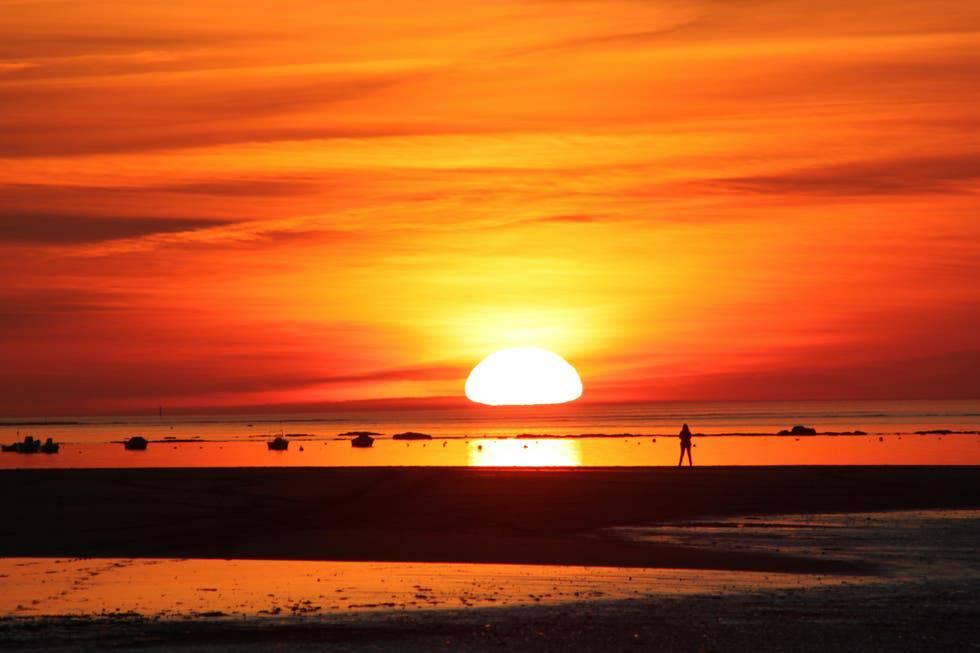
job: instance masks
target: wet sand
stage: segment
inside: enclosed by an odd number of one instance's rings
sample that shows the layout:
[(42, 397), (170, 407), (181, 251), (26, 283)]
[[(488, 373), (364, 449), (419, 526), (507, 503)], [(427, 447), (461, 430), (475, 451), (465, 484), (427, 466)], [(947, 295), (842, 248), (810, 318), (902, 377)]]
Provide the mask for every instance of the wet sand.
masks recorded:
[(154, 619), (239, 618), (281, 617), (290, 618), (332, 617), (359, 612), (399, 611), (404, 612), (471, 608), (540, 605), (596, 600), (632, 600), (652, 595), (723, 594), (766, 588), (792, 589), (868, 581), (872, 577), (754, 572), (536, 565), (184, 559), (0, 558), (0, 617), (127, 615), (138, 614)]
[(980, 567), (975, 543), (980, 535), (980, 510), (962, 510), (711, 518), (640, 528), (633, 537), (657, 540), (679, 540), (726, 550), (769, 550), (875, 563), (875, 576), (828, 575), (519, 565), (183, 560), (0, 559), (0, 649), (33, 650), (350, 650), (582, 650), (615, 651), (638, 648), (669, 651), (895, 651), (962, 650), (974, 647), (980, 636)]
[(558, 605), (425, 611), (410, 613), (357, 613), (330, 619), (306, 620), (248, 619), (155, 620), (138, 615), (107, 615), (79, 618), (0, 619), (0, 649), (24, 651), (83, 650), (146, 651), (386, 651), (609, 651), (648, 650), (689, 653), (704, 652), (722, 653), (784, 651), (823, 653), (827, 651), (893, 651), (906, 652), (971, 650), (978, 642), (980, 617), (975, 583), (933, 587), (870, 585), (755, 592), (743, 594), (652, 597), (629, 601), (592, 601)]
[[(980, 535), (980, 512), (960, 509), (980, 506), (980, 467), (743, 467), (679, 469), (476, 469), (472, 468), (28, 470), (0, 471), (6, 513), (0, 534), (0, 649), (246, 651), (297, 650), (567, 650), (766, 651), (964, 650), (980, 641), (980, 574), (975, 543)], [(856, 512), (946, 508), (944, 512)], [(46, 556), (91, 556), (86, 559), (53, 559)]]
[(135, 558), (209, 558), (549, 564), (857, 574), (873, 571), (866, 563), (763, 551), (738, 551), (696, 547), (672, 542), (636, 541), (613, 530), (708, 516), (980, 507), (980, 467), (806, 467), (641, 469), (299, 468), (84, 470), (8, 470), (0, 472), (0, 492), (7, 512), (0, 530), (0, 556), (75, 556)]

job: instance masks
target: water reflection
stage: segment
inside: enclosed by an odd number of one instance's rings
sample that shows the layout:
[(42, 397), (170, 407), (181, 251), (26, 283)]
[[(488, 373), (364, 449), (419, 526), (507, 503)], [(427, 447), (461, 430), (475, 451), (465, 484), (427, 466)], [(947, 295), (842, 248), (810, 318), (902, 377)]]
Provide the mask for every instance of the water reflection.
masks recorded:
[(469, 451), (469, 466), (533, 467), (582, 466), (582, 455), (580, 441), (574, 440), (542, 439), (541, 440), (481, 439), (470, 442)]
[[(659, 437), (598, 437), (555, 439), (476, 438), (407, 442), (378, 438), (371, 449), (355, 449), (348, 440), (294, 438), (288, 451), (269, 451), (264, 441), (236, 442), (151, 442), (146, 451), (128, 451), (120, 444), (86, 444), (64, 443), (57, 455), (0, 453), (0, 468), (264, 467), (513, 466), (533, 467), (576, 466), (676, 466), (679, 452), (677, 436)], [(765, 437), (755, 436), (695, 437), (693, 456), (695, 466), (744, 465), (980, 465), (980, 435), (878, 435), (861, 436)]]
[(0, 618), (49, 615), (100, 616), (132, 613), (155, 619), (226, 619), (246, 617), (312, 619), (370, 611), (404, 611), (532, 605), (581, 601), (584, 597), (613, 600), (630, 599), (659, 594), (707, 593), (716, 596), (722, 592), (836, 584), (842, 581), (832, 577), (747, 572), (487, 564), (270, 561), (266, 560), (62, 559), (0, 558)]

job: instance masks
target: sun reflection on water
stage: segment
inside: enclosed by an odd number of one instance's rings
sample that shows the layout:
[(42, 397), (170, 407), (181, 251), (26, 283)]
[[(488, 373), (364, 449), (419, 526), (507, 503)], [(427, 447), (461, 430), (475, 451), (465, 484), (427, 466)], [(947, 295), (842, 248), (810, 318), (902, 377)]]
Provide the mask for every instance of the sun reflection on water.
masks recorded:
[(582, 466), (582, 455), (580, 443), (576, 440), (543, 439), (539, 440), (505, 439), (481, 439), (470, 442), (468, 465), (480, 467), (537, 467)]

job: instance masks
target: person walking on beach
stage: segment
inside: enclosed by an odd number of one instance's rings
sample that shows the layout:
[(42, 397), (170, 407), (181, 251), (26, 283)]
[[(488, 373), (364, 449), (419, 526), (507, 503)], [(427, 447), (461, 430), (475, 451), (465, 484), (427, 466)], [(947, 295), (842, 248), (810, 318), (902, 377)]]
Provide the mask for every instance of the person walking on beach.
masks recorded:
[(685, 422), (679, 434), (680, 446), (680, 455), (678, 467), (682, 467), (685, 450), (688, 456), (689, 466), (693, 466), (691, 454), (692, 443), (691, 445), (692, 435), (687, 424)]

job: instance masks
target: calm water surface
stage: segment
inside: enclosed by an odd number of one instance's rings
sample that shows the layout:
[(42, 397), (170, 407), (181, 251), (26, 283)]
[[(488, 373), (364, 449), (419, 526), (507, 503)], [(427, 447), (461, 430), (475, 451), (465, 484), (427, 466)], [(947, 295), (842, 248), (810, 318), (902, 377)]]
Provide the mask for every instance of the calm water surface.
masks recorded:
[[(53, 438), (63, 444), (58, 455), (0, 454), (0, 467), (345, 466), (651, 466), (676, 464), (678, 427), (685, 422), (704, 437), (695, 438), (694, 459), (698, 465), (896, 464), (980, 465), (980, 401), (906, 401), (902, 402), (736, 402), (605, 405), (576, 404), (542, 407), (493, 408), (480, 406), (435, 410), (385, 410), (295, 415), (165, 416), (26, 418), (0, 420), (0, 442), (11, 442), (27, 435)], [(865, 435), (772, 436), (779, 430), (798, 424), (814, 427), (819, 433), (863, 431)], [(371, 431), (379, 434), (372, 449), (353, 449), (342, 434), (349, 431)], [(126, 452), (119, 442), (137, 433), (152, 441), (146, 452)], [(405, 442), (390, 440), (393, 433), (415, 431), (433, 435), (431, 442)], [(287, 452), (269, 452), (264, 442), (281, 433), (292, 441)], [(940, 429), (958, 432), (944, 435), (918, 435), (914, 432)]]

